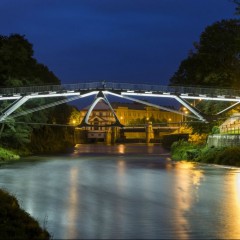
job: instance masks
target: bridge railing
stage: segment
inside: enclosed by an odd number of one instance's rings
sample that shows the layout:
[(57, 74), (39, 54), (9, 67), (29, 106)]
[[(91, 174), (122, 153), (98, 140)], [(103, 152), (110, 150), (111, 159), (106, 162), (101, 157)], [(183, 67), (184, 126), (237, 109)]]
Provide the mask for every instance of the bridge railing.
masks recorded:
[(186, 86), (188, 87), (182, 86), (169, 86), (157, 85), (139, 84), (119, 83), (113, 83), (109, 82), (111, 83), (106, 83), (106, 89), (124, 90), (137, 91), (144, 91), (159, 92), (163, 92), (175, 94), (189, 94), (198, 95), (219, 96), (240, 96), (240, 90), (230, 89), (231, 88), (221, 89), (216, 88), (200, 87), (195, 87), (197, 86), (192, 87)]
[(184, 94), (202, 95), (213, 96), (240, 96), (240, 90), (232, 89), (228, 88), (222, 89), (216, 88), (198, 87), (189, 87), (177, 86), (172, 88), (176, 90), (174, 91)]
[(34, 93), (55, 92), (71, 91), (92, 90), (104, 89), (109, 90), (132, 91), (158, 92), (174, 94), (191, 94), (195, 95), (218, 96), (240, 96), (240, 90), (230, 89), (222, 89), (202, 87), (190, 86), (168, 86), (158, 85), (140, 84), (124, 83), (106, 82), (101, 82), (80, 83), (72, 84), (53, 85), (37, 86), (18, 87), (12, 88), (0, 88), (0, 95), (28, 94)]
[(48, 85), (44, 86), (36, 86), (24, 87), (6, 88), (0, 88), (0, 94), (2, 95), (6, 95), (23, 94), (27, 94), (39, 92), (43, 92), (60, 91), (64, 89), (65, 88), (61, 85)]

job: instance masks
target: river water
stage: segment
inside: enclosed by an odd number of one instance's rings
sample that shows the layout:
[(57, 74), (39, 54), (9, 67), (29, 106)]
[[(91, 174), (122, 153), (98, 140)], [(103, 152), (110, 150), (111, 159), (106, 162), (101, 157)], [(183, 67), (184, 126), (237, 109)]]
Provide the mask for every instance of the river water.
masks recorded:
[(17, 197), (21, 206), (51, 232), (53, 239), (205, 239), (213, 238), (240, 239), (240, 169), (225, 167), (205, 165), (199, 165), (187, 162), (173, 162), (168, 159), (167, 153), (158, 145), (149, 145), (133, 144), (108, 146), (97, 144), (95, 145), (78, 145), (74, 153), (68, 155), (54, 156), (37, 156), (24, 159), (20, 162), (1, 166), (0, 171), (0, 188), (4, 188)]

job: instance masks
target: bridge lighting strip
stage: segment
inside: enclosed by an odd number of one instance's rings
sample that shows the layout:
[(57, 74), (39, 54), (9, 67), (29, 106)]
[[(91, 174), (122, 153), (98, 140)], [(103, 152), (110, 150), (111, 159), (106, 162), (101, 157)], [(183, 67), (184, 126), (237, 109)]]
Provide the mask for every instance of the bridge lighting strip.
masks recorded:
[(33, 108), (25, 111), (23, 111), (19, 113), (13, 114), (9, 117), (8, 116), (8, 120), (10, 118), (14, 118), (24, 115), (34, 112), (38, 111), (52, 107), (68, 102), (73, 101), (79, 99), (83, 97), (82, 95), (77, 95), (79, 96), (74, 96), (70, 98), (65, 98), (59, 101), (53, 102), (48, 104), (42, 105), (38, 107)]
[[(51, 94), (53, 93), (45, 94), (37, 93), (33, 93), (29, 95), (26, 96), (30, 99), (37, 98), (57, 97), (61, 97), (76, 96), (81, 94), (79, 93), (81, 92), (69, 92), (65, 93), (57, 93)], [(13, 100), (18, 99), (22, 97), (20, 94), (19, 96), (15, 96), (5, 97), (4, 96), (0, 97), (0, 101), (3, 100)], [(99, 92), (97, 91), (94, 91), (84, 94), (81, 95), (83, 97), (92, 96), (90, 95), (96, 94)]]
[[(98, 93), (98, 91), (94, 91), (81, 95), (80, 96), (80, 92), (75, 93), (71, 94), (56, 94), (48, 96), (49, 95), (29, 95), (19, 98), (19, 100), (16, 100), (16, 103), (12, 103), (14, 104), (9, 108), (0, 115), (0, 122), (4, 121), (8, 116), (23, 104), (29, 99), (35, 98), (48, 97), (68, 96), (73, 96), (73, 95), (77, 96), (78, 94), (79, 98), (83, 98), (94, 94)], [(50, 104), (49, 104), (35, 108), (31, 110), (26, 111), (22, 114), (20, 113), (15, 115), (14, 117), (27, 114), (31, 112), (32, 112), (44, 109), (55, 105), (57, 103), (52, 103)], [(66, 102), (62, 100), (58, 102)], [(75, 100), (74, 98), (73, 100)]]
[(198, 117), (201, 121), (205, 122), (208, 120), (204, 119), (203, 115), (202, 117), (201, 114), (198, 113), (195, 109), (190, 106), (192, 105), (188, 105), (190, 104), (186, 102), (180, 97), (175, 95), (174, 98), (184, 106), (190, 111)]
[(158, 94), (148, 93), (144, 92), (146, 93), (138, 93), (130, 92), (132, 93), (128, 92), (121, 92), (121, 95), (136, 96), (141, 96), (156, 97), (160, 97), (167, 98), (165, 97), (174, 98), (174, 95), (170, 95), (169, 93), (162, 93), (165, 95)]
[(39, 98), (54, 97), (60, 97), (69, 96), (73, 96), (80, 95), (80, 92), (68, 93), (54, 93), (50, 92), (52, 93), (46, 94), (30, 95), (29, 94), (29, 98)]
[(2, 97), (1, 95), (0, 100), (0, 101), (3, 100), (13, 100), (21, 98), (21, 96), (16, 96), (6, 97)]
[[(166, 93), (167, 94), (162, 93), (165, 95), (158, 94), (154, 94), (138, 93), (130, 93), (122, 92), (121, 94), (123, 95), (138, 96), (156, 97), (172, 98), (176, 100), (186, 107), (189, 111), (196, 115), (199, 120), (200, 118), (200, 120), (205, 122), (206, 120), (196, 111), (187, 104), (182, 100), (181, 99), (181, 98), (175, 95), (171, 95)], [(186, 115), (189, 117), (191, 116)]]
[(240, 103), (240, 101), (237, 102), (232, 105), (217, 113), (216, 115), (220, 115), (220, 114), (225, 112), (228, 111), (228, 110), (233, 108)]
[[(108, 94), (118, 97), (126, 99), (133, 101), (138, 102), (142, 104), (150, 106), (167, 111), (182, 115), (186, 116), (190, 118), (193, 118), (202, 120), (202, 119), (198, 117), (200, 116), (195, 116), (186, 114), (182, 112), (172, 109), (169, 109), (165, 107), (164, 107), (154, 104), (149, 103), (141, 100), (137, 99), (122, 95), (116, 94), (112, 92), (106, 91), (104, 91), (104, 94)], [(137, 95), (141, 95), (138, 93), (134, 93), (136, 94), (130, 94), (135, 96)], [(145, 93), (145, 96), (153, 96), (151, 93), (151, 95), (147, 94), (147, 95)], [(176, 99), (172, 94), (170, 97)], [(159, 97), (155, 95), (154, 97)], [(124, 94), (127, 95), (131, 95), (129, 94)], [(162, 96), (160, 95), (160, 97), (164, 97)], [(189, 110), (192, 112), (190, 109)]]
[[(71, 93), (60, 93), (53, 94), (51, 93), (47, 94), (31, 93), (30, 95), (26, 95), (30, 98), (28, 99), (35, 98), (41, 98), (52, 97), (71, 96), (80, 95), (80, 92), (75, 92)], [(22, 97), (21, 95), (15, 95), (6, 97), (2, 96), (0, 97), (0, 101), (3, 100), (13, 100), (18, 99)]]
[(180, 94), (181, 98), (188, 99), (197, 99), (208, 100), (223, 101), (238, 102), (239, 102), (240, 98), (229, 98), (221, 96), (215, 97), (209, 97), (201, 95), (197, 96), (191, 96), (181, 95)]

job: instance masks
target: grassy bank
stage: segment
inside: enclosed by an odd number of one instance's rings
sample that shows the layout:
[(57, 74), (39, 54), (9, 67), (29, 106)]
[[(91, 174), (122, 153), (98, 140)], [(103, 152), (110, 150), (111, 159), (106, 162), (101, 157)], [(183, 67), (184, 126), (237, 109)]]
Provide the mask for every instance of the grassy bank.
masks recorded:
[(26, 212), (20, 208), (17, 199), (6, 192), (0, 189), (0, 239), (23, 239), (28, 240), (32, 239), (39, 240), (45, 240), (50, 239), (50, 234), (44, 229), (40, 227), (38, 222), (34, 219)]
[(184, 141), (180, 141), (172, 144), (171, 149), (172, 160), (183, 160), (199, 162), (205, 163), (209, 163), (223, 165), (237, 166), (238, 168), (240, 165), (240, 147), (223, 147), (219, 148), (215, 147), (208, 147), (204, 145), (197, 145)]
[[(0, 189), (0, 239), (20, 239), (29, 240), (27, 239), (45, 240), (50, 239), (50, 234), (39, 226), (39, 223), (26, 212), (20, 208), (17, 199), (9, 194), (5, 191)], [(5, 149), (0, 146), (0, 165), (14, 161), (20, 160), (20, 155), (23, 156), (27, 154), (26, 151), (18, 151)]]
[(10, 150), (0, 147), (0, 162), (5, 162), (10, 161), (17, 160), (21, 157), (14, 151)]

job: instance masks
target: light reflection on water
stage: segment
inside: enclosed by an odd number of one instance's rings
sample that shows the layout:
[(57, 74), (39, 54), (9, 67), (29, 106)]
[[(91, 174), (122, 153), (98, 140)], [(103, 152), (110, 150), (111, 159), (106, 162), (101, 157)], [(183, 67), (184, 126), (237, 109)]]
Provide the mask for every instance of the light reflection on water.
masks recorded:
[(237, 172), (233, 170), (228, 174), (224, 177), (224, 181), (226, 181), (226, 183), (227, 193), (226, 191), (228, 202), (227, 200), (223, 206), (223, 215), (228, 215), (228, 219), (229, 220), (224, 223), (224, 227), (222, 230), (223, 234), (229, 239), (239, 239), (240, 217), (240, 173), (238, 170)]
[(69, 180), (70, 183), (68, 197), (67, 209), (68, 207), (67, 214), (68, 214), (66, 218), (68, 219), (68, 223), (69, 227), (67, 228), (67, 232), (66, 237), (70, 239), (74, 239), (78, 238), (75, 224), (77, 220), (78, 208), (78, 207), (80, 203), (80, 197), (77, 190), (78, 188), (78, 175), (79, 169), (75, 167), (72, 167), (70, 170), (70, 176), (69, 174), (70, 179)]
[(0, 167), (0, 185), (16, 195), (24, 209), (40, 221), (41, 225), (47, 218), (47, 229), (52, 233), (54, 238), (61, 239), (165, 239), (197, 239), (222, 238), (227, 239), (240, 238), (240, 169), (222, 168), (185, 162), (173, 162), (165, 159), (167, 153), (158, 145), (152, 144), (148, 146), (139, 144), (106, 146), (100, 145), (79, 145), (75, 152), (70, 156), (48, 157), (34, 157), (20, 163)]

